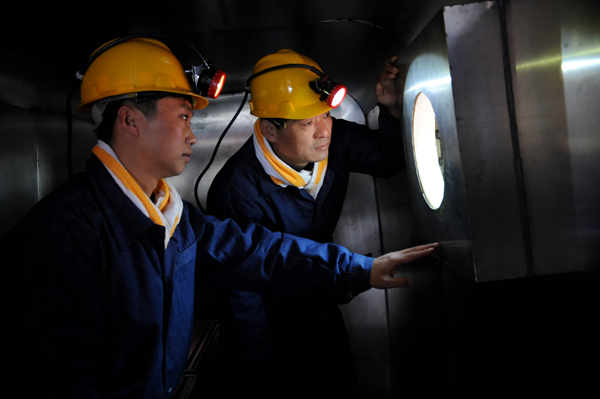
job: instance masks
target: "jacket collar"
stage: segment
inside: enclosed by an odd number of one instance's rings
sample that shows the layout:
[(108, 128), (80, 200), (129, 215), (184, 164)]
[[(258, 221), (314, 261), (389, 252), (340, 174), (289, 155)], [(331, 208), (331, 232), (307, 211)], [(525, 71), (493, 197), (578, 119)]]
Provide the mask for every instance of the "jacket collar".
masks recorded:
[(88, 174), (92, 183), (94, 193), (98, 198), (99, 205), (105, 213), (107, 222), (110, 226), (121, 249), (128, 247), (131, 243), (135, 241), (145, 232), (154, 225), (163, 229), (165, 228), (157, 225), (147, 217), (126, 197), (110, 175), (104, 166), (96, 156), (92, 155), (87, 163)]
[[(274, 183), (270, 177), (270, 176), (265, 173), (260, 164), (256, 159), (259, 170), (258, 169), (259, 182), (261, 191), (264, 196), (270, 196), (274, 192), (278, 190), (286, 189)], [(321, 188), (316, 200), (309, 194), (303, 190), (299, 190), (304, 194), (303, 196), (309, 200), (315, 201), (319, 204), (322, 204), (323, 200), (327, 195), (331, 186), (335, 176), (335, 172), (329, 167), (326, 171), (322, 187)]]

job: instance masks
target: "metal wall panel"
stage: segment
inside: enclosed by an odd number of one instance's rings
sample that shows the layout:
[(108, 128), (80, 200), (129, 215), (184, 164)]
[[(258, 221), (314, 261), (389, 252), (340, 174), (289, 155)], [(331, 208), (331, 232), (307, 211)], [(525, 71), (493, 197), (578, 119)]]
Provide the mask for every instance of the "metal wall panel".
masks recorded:
[(0, 124), (2, 128), (0, 134), (0, 173), (2, 177), (0, 181), (0, 206), (2, 210), (0, 220), (0, 234), (4, 233), (14, 226), (38, 200), (37, 162), (34, 129), (34, 122), (27, 111), (5, 105), (0, 105)]
[[(8, 231), (41, 198), (68, 179), (67, 158), (67, 124), (64, 116), (68, 89), (70, 82), (51, 74), (39, 66), (8, 54), (3, 54), (0, 81), (2, 89), (2, 104), (0, 113), (1, 141), (0, 167), (2, 171), (2, 193), (0, 197), (3, 211), (0, 221), (0, 234)], [(73, 143), (77, 150), (74, 154), (74, 165), (83, 170), (85, 160), (89, 157), (91, 146), (94, 142), (91, 124), (77, 119), (74, 124), (79, 132)], [(90, 135), (93, 139), (90, 145)]]
[[(510, 2), (505, 11), (503, 2), (488, 1), (444, 8), (401, 55), (401, 63), (409, 68), (404, 91), (404, 130), (419, 241), (442, 241), (441, 256), (443, 261), (474, 281), (493, 281), (528, 276), (587, 270), (597, 267), (600, 218), (596, 204), (600, 202), (600, 137), (598, 133), (599, 85), (598, 46), (597, 7), (585, 0), (565, 4), (559, 1), (544, 2), (523, 0)], [(445, 186), (445, 197), (439, 209), (432, 209), (423, 201), (412, 146), (415, 135), (412, 130), (415, 97), (422, 92), (430, 98), (436, 114), (441, 141)], [(565, 65), (579, 65), (578, 74), (565, 69)]]
[(192, 147), (193, 155), (183, 174), (170, 178), (183, 198), (196, 205), (196, 194), (202, 207), (206, 207), (206, 197), (211, 183), (215, 176), (230, 156), (234, 154), (247, 140), (252, 135), (255, 118), (250, 115), (248, 104), (244, 103), (241, 112), (224, 137), (215, 156), (214, 161), (199, 183), (198, 190), (193, 190), (198, 178), (209, 162), (213, 154), (219, 138), (231, 120), (244, 99), (243, 93), (221, 95), (217, 100), (211, 100), (208, 106), (204, 109), (195, 111), (192, 121), (192, 129), (197, 138), (197, 143)]
[[(408, 69), (404, 87), (403, 110), (403, 130), (407, 161), (407, 168), (410, 181), (417, 228), (420, 242), (433, 242), (438, 241), (442, 242), (441, 250), (444, 260), (469, 277), (474, 278), (474, 270), (472, 264), (470, 234), (469, 230), (464, 187), (464, 180), (457, 133), (450, 73), (442, 14), (438, 14), (407, 49), (401, 53), (399, 63)], [(438, 210), (432, 210), (424, 200), (418, 180), (413, 150), (412, 118), (415, 100), (419, 93), (425, 93), (432, 103), (438, 124), (443, 156), (445, 188), (444, 198)]]
[(600, 2), (587, 0), (565, 1), (520, 0), (507, 3), (507, 21), (516, 113), (525, 182), (525, 189), (531, 234), (531, 248), (534, 274), (546, 274), (598, 268), (600, 251), (600, 129), (600, 62)]
[(473, 264), (476, 281), (484, 281), (514, 278), (529, 275), (523, 229), (527, 227), (526, 215), (521, 213), (519, 193), (520, 183), (515, 171), (519, 159), (515, 155), (511, 133), (509, 112), (506, 93), (499, 11), (496, 2), (481, 2), (462, 6), (446, 7), (444, 11), (444, 22), (447, 39), (449, 63), (452, 77), (457, 130), (463, 170), (473, 256)]

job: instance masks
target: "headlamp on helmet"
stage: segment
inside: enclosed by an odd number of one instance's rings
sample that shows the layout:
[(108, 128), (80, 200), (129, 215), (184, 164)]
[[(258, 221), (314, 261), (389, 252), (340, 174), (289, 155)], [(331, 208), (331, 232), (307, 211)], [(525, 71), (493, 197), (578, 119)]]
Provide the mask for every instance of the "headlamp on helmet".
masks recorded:
[(345, 86), (338, 84), (331, 80), (330, 76), (323, 76), (316, 80), (309, 83), (309, 85), (313, 91), (320, 95), (320, 101), (326, 101), (331, 108), (335, 108), (339, 106), (345, 97), (347, 90)]
[(210, 59), (205, 59), (200, 66), (193, 66), (186, 70), (186, 72), (190, 78), (193, 88), (199, 94), (211, 98), (216, 99), (219, 95), (223, 87), (226, 76), (224, 72), (216, 70)]
[(288, 49), (283, 49), (263, 57), (256, 64), (253, 70), (253, 74), (247, 80), (246, 85), (249, 90), (251, 97), (249, 104), (251, 114), (260, 118), (276, 118), (300, 120), (322, 114), (340, 105), (347, 92), (345, 87), (334, 82), (327, 76), (315, 61), (308, 57)]
[(315, 93), (320, 95), (319, 100), (327, 103), (330, 108), (335, 108), (341, 104), (347, 92), (346, 87), (340, 84), (335, 83), (330, 77), (325, 75), (318, 69), (310, 65), (300, 64), (283, 64), (266, 69), (254, 74), (248, 78), (246, 85), (248, 86), (250, 81), (255, 78), (266, 73), (287, 68), (303, 68), (308, 69), (315, 73), (319, 78), (314, 81), (308, 82), (309, 86)]
[[(113, 40), (105, 44), (92, 54), (82, 73), (77, 73), (78, 78), (82, 80), (80, 112), (91, 113), (92, 105), (100, 100), (104, 102), (121, 98), (125, 95), (137, 98), (139, 93), (150, 92), (165, 92), (186, 95), (191, 97), (194, 109), (204, 108), (208, 103), (205, 97), (217, 98), (221, 91), (225, 78), (225, 74), (215, 69), (210, 60), (206, 59), (189, 43), (183, 42), (198, 54), (199, 66), (184, 68), (179, 60), (166, 44), (156, 38), (163, 38), (163, 35), (134, 35)], [(172, 41), (177, 39), (164, 36)]]

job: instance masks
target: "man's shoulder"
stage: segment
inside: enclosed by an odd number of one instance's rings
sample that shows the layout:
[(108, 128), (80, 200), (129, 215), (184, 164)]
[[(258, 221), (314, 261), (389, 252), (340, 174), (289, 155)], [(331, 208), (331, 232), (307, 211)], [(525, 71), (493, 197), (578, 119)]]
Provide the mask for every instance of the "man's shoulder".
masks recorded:
[(88, 207), (93, 196), (91, 192), (91, 184), (87, 173), (81, 173), (76, 175), (68, 181), (60, 185), (34, 205), (29, 214), (34, 214), (36, 220), (52, 219), (56, 214), (64, 212), (77, 212)]
[(227, 161), (215, 177), (210, 187), (209, 196), (211, 192), (224, 191), (230, 192), (245, 191), (258, 186), (260, 181), (263, 177), (262, 168), (255, 155), (252, 141), (248, 140), (234, 155), (232, 155)]
[(124, 197), (117, 190), (118, 188), (108, 173), (102, 165), (95, 165), (93, 159), (88, 164), (87, 171), (78, 173), (37, 202), (15, 228), (28, 231), (57, 231), (61, 230), (70, 231), (77, 237), (76, 229), (97, 230), (104, 224), (108, 214), (113, 214), (115, 209), (123, 208)]
[(90, 188), (90, 182), (87, 174), (80, 174), (58, 187), (35, 204), (21, 220), (6, 234), (6, 238), (11, 237), (12, 245), (16, 246), (34, 241), (41, 242), (61, 240), (70, 237), (80, 239), (86, 239), (98, 223), (99, 215), (98, 205)]
[(250, 137), (233, 155), (229, 157), (224, 166), (224, 168), (228, 168), (235, 167), (248, 163), (249, 161), (256, 160), (254, 145), (252, 137)]
[(207, 195), (207, 213), (214, 215), (221, 218), (232, 217), (232, 213), (242, 212), (252, 214), (260, 207), (259, 203), (264, 201), (265, 193), (269, 192), (274, 184), (256, 157), (252, 140), (249, 140), (238, 152), (231, 157), (217, 174), (211, 184)]

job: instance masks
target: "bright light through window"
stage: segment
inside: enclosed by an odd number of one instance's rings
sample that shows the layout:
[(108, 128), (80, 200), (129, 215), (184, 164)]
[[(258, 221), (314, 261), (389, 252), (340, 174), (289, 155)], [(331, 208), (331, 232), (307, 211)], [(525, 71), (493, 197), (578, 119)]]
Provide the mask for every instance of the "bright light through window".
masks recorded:
[(413, 114), (413, 147), (417, 172), (423, 196), (430, 208), (434, 209), (438, 209), (442, 202), (444, 195), (443, 164), (442, 151), (438, 127), (433, 107), (427, 96), (421, 92), (416, 97)]

